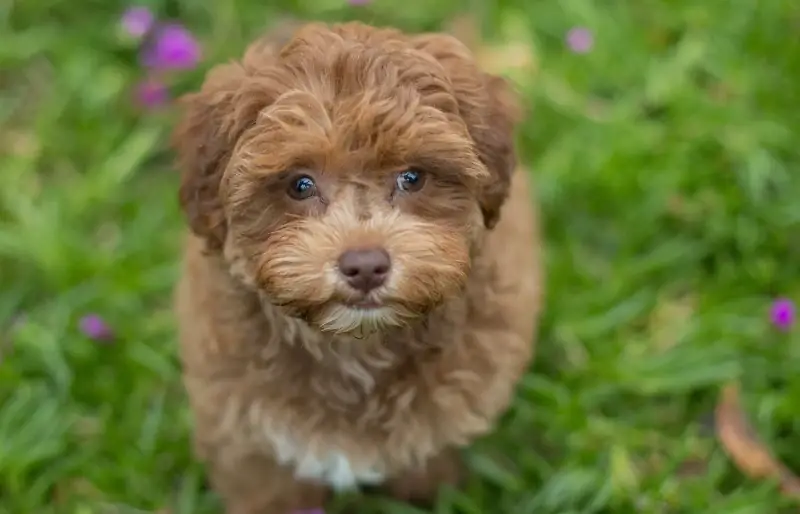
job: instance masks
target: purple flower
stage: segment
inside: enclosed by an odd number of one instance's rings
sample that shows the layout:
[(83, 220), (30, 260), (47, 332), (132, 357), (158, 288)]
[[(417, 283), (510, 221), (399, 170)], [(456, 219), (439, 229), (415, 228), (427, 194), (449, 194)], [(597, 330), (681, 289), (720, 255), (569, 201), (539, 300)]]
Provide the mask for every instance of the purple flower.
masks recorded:
[(169, 92), (167, 86), (153, 78), (149, 78), (137, 84), (135, 95), (138, 104), (147, 108), (156, 108), (166, 103), (169, 99)]
[(573, 52), (581, 54), (588, 53), (592, 48), (594, 44), (594, 38), (592, 32), (588, 29), (584, 27), (576, 27), (570, 30), (569, 30), (566, 36), (566, 41), (567, 45)]
[[(368, 4), (371, 3), (371, 0), (348, 0), (348, 3), (353, 6), (363, 6)], [(314, 514), (313, 512), (312, 510), (312, 514)]]
[(141, 58), (145, 67), (159, 70), (174, 69), (186, 69), (195, 67), (201, 58), (200, 45), (191, 33), (181, 25), (175, 24), (169, 24), (157, 28), (152, 41), (144, 48)]
[(111, 329), (99, 315), (94, 314), (90, 314), (81, 318), (79, 322), (80, 329), (88, 338), (98, 341), (109, 341), (114, 337)]
[(152, 12), (147, 7), (141, 6), (134, 6), (125, 11), (121, 19), (121, 25), (127, 34), (137, 39), (143, 37), (152, 28), (155, 18)]
[(779, 330), (788, 330), (794, 324), (795, 318), (795, 308), (794, 303), (790, 300), (785, 298), (781, 298), (774, 301), (771, 307), (770, 316), (772, 322)]

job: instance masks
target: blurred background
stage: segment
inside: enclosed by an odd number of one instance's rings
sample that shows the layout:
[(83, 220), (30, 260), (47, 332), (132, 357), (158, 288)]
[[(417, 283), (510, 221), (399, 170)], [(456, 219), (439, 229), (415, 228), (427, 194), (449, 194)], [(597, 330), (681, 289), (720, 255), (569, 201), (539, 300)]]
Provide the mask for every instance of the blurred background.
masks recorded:
[[(176, 202), (177, 176), (167, 142), (175, 117), (174, 97), (197, 87), (211, 64), (238, 57), (248, 42), (287, 16), (322, 20), (361, 20), (415, 31), (451, 28), (468, 36), (484, 66), (513, 80), (531, 111), (519, 134), (519, 150), (537, 182), (547, 240), (547, 303), (535, 363), (497, 432), (476, 444), (467, 454), (472, 476), (463, 491), (443, 491), (436, 514), (706, 513), (755, 514), (797, 512), (775, 479), (755, 480), (729, 459), (711, 421), (723, 385), (741, 386), (741, 406), (770, 451), (790, 468), (800, 469), (800, 351), (790, 300), (800, 295), (800, 179), (800, 37), (800, 3), (784, 0), (749, 2), (669, 0), (510, 0), (459, 2), (452, 0), (271, 0), (149, 0), (134, 5), (117, 0), (6, 0), (0, 4), (0, 493), (0, 513), (216, 513), (220, 507), (190, 455), (189, 419), (179, 378), (170, 302), (184, 224)], [(358, 512), (400, 514), (425, 512), (371, 497)], [(347, 512), (345, 497), (328, 512)]]

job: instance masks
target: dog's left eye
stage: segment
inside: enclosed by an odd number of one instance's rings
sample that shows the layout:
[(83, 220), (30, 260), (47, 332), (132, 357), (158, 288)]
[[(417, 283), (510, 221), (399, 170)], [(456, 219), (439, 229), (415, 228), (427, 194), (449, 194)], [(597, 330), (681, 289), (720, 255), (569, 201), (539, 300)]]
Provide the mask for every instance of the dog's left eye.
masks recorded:
[(291, 197), (297, 200), (301, 200), (309, 198), (316, 195), (317, 190), (316, 185), (313, 179), (305, 175), (300, 177), (299, 177), (292, 181), (289, 187), (288, 192)]
[(420, 190), (423, 186), (425, 177), (422, 171), (414, 169), (408, 169), (399, 173), (396, 179), (396, 185), (398, 189), (407, 192), (415, 192)]

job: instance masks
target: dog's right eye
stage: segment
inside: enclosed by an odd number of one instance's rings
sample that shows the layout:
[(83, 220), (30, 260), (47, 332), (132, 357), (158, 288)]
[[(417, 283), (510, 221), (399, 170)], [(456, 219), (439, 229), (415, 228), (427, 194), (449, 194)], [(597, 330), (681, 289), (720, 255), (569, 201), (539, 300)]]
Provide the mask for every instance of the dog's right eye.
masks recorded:
[(291, 197), (297, 200), (303, 200), (316, 195), (317, 191), (316, 185), (312, 178), (304, 175), (293, 180), (289, 186), (288, 193)]
[(425, 177), (422, 171), (410, 168), (399, 173), (396, 178), (396, 186), (400, 191), (409, 192), (415, 192), (420, 190), (424, 184)]

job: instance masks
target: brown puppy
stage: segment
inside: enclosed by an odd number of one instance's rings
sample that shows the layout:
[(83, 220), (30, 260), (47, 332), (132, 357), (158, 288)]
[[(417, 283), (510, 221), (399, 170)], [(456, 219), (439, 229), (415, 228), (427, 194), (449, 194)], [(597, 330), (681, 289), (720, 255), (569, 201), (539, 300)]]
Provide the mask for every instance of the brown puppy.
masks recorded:
[(191, 227), (177, 304), (185, 379), (196, 423), (195, 444), (230, 514), (279, 514), (322, 505), (329, 490), (379, 483), (396, 496), (411, 500), (432, 500), (440, 484), (458, 482), (457, 448), (486, 432), (509, 404), (516, 383), (531, 359), (541, 291), (537, 233), (526, 175), (516, 170), (512, 136), (517, 108), (504, 80), (480, 72), (464, 45), (446, 35), (413, 35), (352, 23), (333, 26), (310, 24), (297, 31), (281, 48), (263, 41), (252, 45), (241, 62), (219, 66), (210, 73), (201, 91), (185, 98), (186, 114), (174, 137), (183, 173), (180, 198)]

